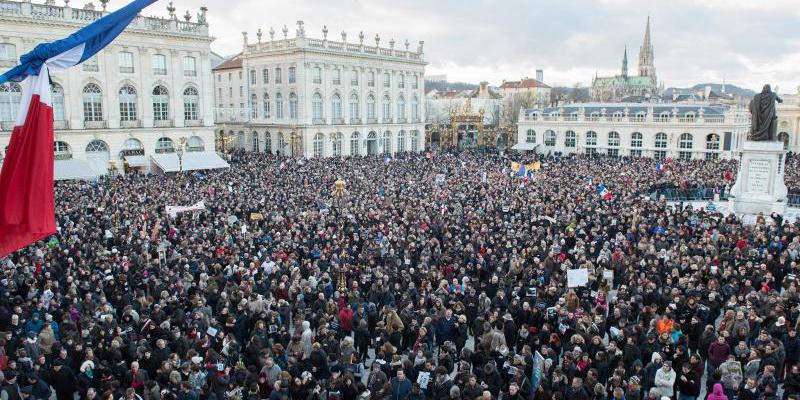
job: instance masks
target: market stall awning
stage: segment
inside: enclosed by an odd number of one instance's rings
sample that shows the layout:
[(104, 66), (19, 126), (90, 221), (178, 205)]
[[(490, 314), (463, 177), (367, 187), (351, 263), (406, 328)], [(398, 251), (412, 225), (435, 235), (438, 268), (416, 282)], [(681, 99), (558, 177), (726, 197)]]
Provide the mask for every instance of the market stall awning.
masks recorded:
[(153, 163), (160, 169), (165, 172), (177, 172), (181, 170), (186, 171), (215, 169), (228, 168), (231, 166), (215, 152), (188, 152), (183, 154), (182, 161), (176, 153), (156, 154), (150, 156)]
[(535, 143), (531, 143), (521, 142), (523, 143), (518, 143), (513, 146), (512, 149), (515, 150), (519, 150), (530, 151), (535, 150), (535, 148), (539, 145)]
[(73, 180), (77, 179), (88, 180), (94, 179), (99, 175), (91, 167), (88, 162), (82, 160), (71, 159), (67, 160), (56, 160), (54, 163), (54, 180)]

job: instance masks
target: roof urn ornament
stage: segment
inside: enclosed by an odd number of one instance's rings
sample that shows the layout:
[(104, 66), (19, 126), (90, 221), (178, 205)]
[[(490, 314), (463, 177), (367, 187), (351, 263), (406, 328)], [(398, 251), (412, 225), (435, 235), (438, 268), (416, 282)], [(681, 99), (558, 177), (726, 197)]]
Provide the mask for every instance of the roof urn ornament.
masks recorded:
[(304, 21), (299, 19), (296, 23), (297, 27), (296, 32), (296, 37), (300, 38), (304, 38), (305, 36)]
[(379, 47), (380, 40), (380, 36), (377, 34), (376, 33), (375, 38), (376, 47)]
[[(364, 31), (360, 31), (359, 36), (358, 34), (359, 40), (359, 44), (362, 45), (363, 45), (364, 40), (365, 36), (363, 32)], [(798, 91), (800, 92), (800, 87), (798, 87)]]
[(327, 40), (328, 30), (327, 26), (325, 25), (324, 25), (322, 30), (323, 36), (323, 40)]
[(285, 24), (282, 30), (283, 35), (285, 41), (288, 37), (288, 28)]
[(262, 37), (263, 33), (261, 28), (260, 27), (257, 31), (257, 39), (258, 43), (261, 43), (262, 41)]
[(192, 17), (191, 13), (187, 10), (183, 17), (187, 23), (191, 21)]
[(175, 19), (177, 19), (175, 11), (176, 11), (176, 7), (174, 5), (172, 1), (170, 1), (167, 6), (166, 8), (169, 13), (170, 18), (174, 20)]
[(270, 41), (273, 41), (274, 39), (275, 31), (273, 27), (270, 27), (270, 29), (268, 33), (270, 37)]

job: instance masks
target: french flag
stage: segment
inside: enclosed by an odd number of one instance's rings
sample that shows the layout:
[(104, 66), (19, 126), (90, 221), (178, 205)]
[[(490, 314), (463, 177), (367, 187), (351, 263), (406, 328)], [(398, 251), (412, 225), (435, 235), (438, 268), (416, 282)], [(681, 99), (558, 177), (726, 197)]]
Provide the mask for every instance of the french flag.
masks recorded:
[(604, 184), (600, 184), (598, 187), (598, 193), (601, 198), (608, 200), (610, 200), (612, 196), (610, 191), (608, 190)]
[(663, 172), (664, 168), (664, 167), (663, 163), (659, 162), (656, 164), (656, 168), (659, 172)]
[(124, 7), (88, 25), (66, 38), (50, 43), (42, 43), (20, 58), (20, 64), (0, 76), (0, 84), (10, 81), (21, 82), (24, 89), (17, 118), (0, 174), (0, 258), (56, 232), (53, 180), (54, 156), (53, 111), (50, 84), (50, 71), (63, 70), (82, 63), (104, 48), (124, 30), (143, 8), (157, 0), (136, 0)]

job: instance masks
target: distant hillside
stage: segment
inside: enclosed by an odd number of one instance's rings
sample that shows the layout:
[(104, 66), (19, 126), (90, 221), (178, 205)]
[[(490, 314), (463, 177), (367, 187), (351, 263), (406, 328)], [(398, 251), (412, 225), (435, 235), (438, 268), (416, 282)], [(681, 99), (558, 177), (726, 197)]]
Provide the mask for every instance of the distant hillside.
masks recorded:
[[(693, 93), (704, 90), (707, 85), (710, 85), (712, 90), (717, 93), (721, 93), (722, 84), (708, 83), (701, 83), (688, 88), (677, 88), (671, 87), (665, 90), (665, 95), (671, 96), (673, 92), (684, 93), (692, 92)], [(726, 93), (732, 94), (739, 97), (751, 97), (756, 93), (749, 89), (743, 88), (730, 84), (725, 84)]]
[(425, 91), (434, 90), (444, 91), (447, 90), (472, 90), (477, 89), (479, 85), (461, 82), (453, 82), (429, 81), (425, 81)]

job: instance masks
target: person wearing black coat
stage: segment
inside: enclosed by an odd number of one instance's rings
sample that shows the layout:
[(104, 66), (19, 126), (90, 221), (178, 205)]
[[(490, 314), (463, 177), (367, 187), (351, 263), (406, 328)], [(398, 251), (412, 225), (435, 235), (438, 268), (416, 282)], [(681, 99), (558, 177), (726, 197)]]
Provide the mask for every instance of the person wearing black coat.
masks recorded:
[(590, 397), (583, 384), (583, 380), (578, 377), (573, 378), (571, 386), (566, 389), (564, 393), (564, 398), (571, 400), (589, 400)]
[(56, 398), (59, 400), (73, 400), (74, 393), (77, 389), (77, 384), (74, 372), (59, 359), (57, 359), (54, 363), (52, 370), (48, 371), (44, 377), (45, 381), (53, 387), (56, 393)]
[(788, 399), (792, 395), (796, 395), (800, 394), (800, 368), (796, 365), (792, 365), (790, 372), (786, 376), (784, 380), (784, 389), (783, 398), (784, 400)]
[(436, 400), (445, 400), (449, 398), (450, 390), (453, 387), (453, 383), (448, 374), (448, 372), (445, 368), (440, 366), (436, 368), (435, 373), (435, 378), (433, 383), (433, 390), (429, 391), (429, 398)]
[(691, 366), (686, 362), (681, 368), (680, 376), (676, 381), (677, 387), (681, 395), (697, 398), (700, 394), (701, 384), (701, 379), (697, 376), (696, 372), (692, 370)]

